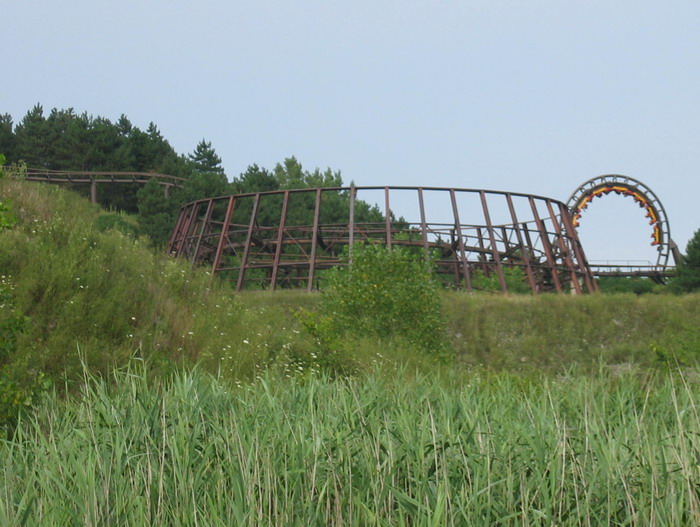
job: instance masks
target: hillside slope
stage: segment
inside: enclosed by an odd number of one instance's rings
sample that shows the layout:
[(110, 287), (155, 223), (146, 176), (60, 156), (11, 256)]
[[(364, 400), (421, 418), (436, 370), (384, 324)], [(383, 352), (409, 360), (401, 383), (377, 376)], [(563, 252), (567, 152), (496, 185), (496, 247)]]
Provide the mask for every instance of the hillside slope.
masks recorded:
[[(151, 362), (155, 370), (195, 364), (234, 380), (248, 379), (271, 366), (286, 374), (330, 367), (346, 371), (368, 368), (378, 361), (421, 363), (416, 351), (386, 339), (363, 339), (361, 335), (346, 337), (338, 349), (322, 350), (295, 315), (298, 309), (316, 310), (319, 295), (291, 292), (234, 294), (228, 285), (214, 280), (204, 271), (191, 272), (187, 263), (154, 252), (145, 243), (117, 229), (104, 229), (105, 225), (128, 225), (128, 218), (118, 219), (72, 193), (58, 188), (8, 179), (0, 180), (0, 199), (10, 206), (17, 218), (17, 224), (0, 232), (0, 265), (2, 300), (0, 314), (3, 342), (0, 367), (7, 378), (21, 379), (42, 374), (55, 380), (80, 378), (84, 361), (91, 371), (104, 374), (138, 356)], [(456, 361), (448, 361), (450, 367), (457, 364), (515, 369), (549, 369), (560, 371), (575, 363), (596, 367), (599, 360), (611, 364), (639, 363), (647, 366), (662, 361), (694, 361), (700, 347), (700, 295), (672, 296), (664, 295), (524, 296), (472, 295), (446, 291), (442, 309), (447, 329), (444, 337)]]

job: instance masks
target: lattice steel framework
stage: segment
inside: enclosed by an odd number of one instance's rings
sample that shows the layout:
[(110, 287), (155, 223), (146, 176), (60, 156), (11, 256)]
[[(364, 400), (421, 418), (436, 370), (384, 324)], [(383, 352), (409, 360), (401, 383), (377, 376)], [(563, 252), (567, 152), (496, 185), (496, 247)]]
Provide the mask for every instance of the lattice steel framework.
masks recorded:
[[(200, 200), (183, 205), (169, 244), (170, 254), (190, 260), (193, 265), (209, 265), (214, 273), (234, 281), (237, 289), (295, 287), (317, 289), (322, 283), (324, 269), (352, 262), (352, 246), (361, 243), (381, 243), (388, 247), (405, 246), (432, 259), (438, 272), (445, 282), (468, 291), (476, 289), (476, 276), (491, 278), (506, 293), (514, 276), (520, 276), (533, 293), (548, 291), (584, 293), (597, 290), (566, 204), (549, 198), (527, 194), (471, 189), (428, 187), (343, 187), (339, 188), (312, 188), (233, 195)], [(404, 215), (397, 219), (394, 209)]]
[(613, 193), (624, 196), (630, 197), (645, 211), (651, 227), (651, 245), (656, 247), (658, 252), (657, 263), (652, 267), (659, 272), (665, 271), (669, 264), (669, 257), (672, 256), (675, 264), (680, 260), (680, 254), (676, 245), (671, 238), (669, 224), (666, 213), (660, 201), (654, 192), (642, 182), (629, 176), (614, 174), (597, 176), (585, 182), (576, 189), (567, 200), (567, 205), (571, 212), (574, 227), (578, 227), (582, 214), (593, 199)]

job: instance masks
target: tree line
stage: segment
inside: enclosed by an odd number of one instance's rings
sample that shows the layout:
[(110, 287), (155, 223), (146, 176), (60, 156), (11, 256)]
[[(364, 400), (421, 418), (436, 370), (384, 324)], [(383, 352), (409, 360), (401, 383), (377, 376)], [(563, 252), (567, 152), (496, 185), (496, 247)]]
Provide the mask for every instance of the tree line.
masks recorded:
[[(315, 187), (341, 187), (343, 183), (340, 172), (327, 169), (305, 170), (295, 157), (286, 158), (270, 171), (253, 163), (240, 175), (229, 180), (222, 165), (222, 161), (209, 141), (202, 139), (191, 153), (179, 155), (152, 122), (144, 132), (122, 114), (116, 121), (77, 112), (73, 109), (53, 109), (46, 115), (42, 106), (37, 103), (16, 125), (10, 114), (0, 114), (0, 149), (9, 163), (24, 163), (27, 167), (53, 170), (157, 172), (186, 178), (184, 185), (165, 196), (162, 189), (155, 180), (139, 188), (126, 184), (101, 185), (98, 189), (98, 202), (108, 208), (136, 214), (140, 233), (148, 236), (156, 246), (167, 242), (181, 205), (198, 199), (229, 194)], [(356, 205), (357, 221), (382, 221), (383, 217), (378, 208), (359, 201)], [(342, 215), (349, 205), (347, 197), (341, 196), (338, 202), (330, 205), (327, 214)], [(310, 210), (300, 203), (297, 209), (288, 211), (300, 222), (308, 222)], [(84, 188), (75, 187), (77, 192), (87, 192)]]

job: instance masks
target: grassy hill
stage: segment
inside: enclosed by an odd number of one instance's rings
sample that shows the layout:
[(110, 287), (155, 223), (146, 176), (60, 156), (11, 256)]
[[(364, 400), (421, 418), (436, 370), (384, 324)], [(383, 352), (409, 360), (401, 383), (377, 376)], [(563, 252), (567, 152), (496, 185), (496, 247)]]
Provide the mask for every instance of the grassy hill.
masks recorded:
[[(3, 300), (0, 316), (11, 345), (4, 345), (2, 363), (6, 372), (40, 371), (55, 380), (80, 378), (84, 361), (92, 372), (107, 373), (112, 366), (124, 366), (134, 355), (151, 361), (157, 369), (195, 363), (232, 379), (245, 380), (272, 366), (284, 371), (300, 365), (312, 367), (315, 341), (296, 315), (300, 307), (312, 311), (318, 307), (320, 295), (295, 292), (233, 294), (229, 286), (211, 278), (206, 271), (191, 271), (188, 264), (155, 252), (129, 233), (129, 218), (104, 211), (72, 193), (53, 187), (3, 179), (0, 185), (0, 199), (12, 208), (18, 223), (0, 233), (0, 264)], [(647, 365), (674, 357), (681, 361), (693, 361), (700, 344), (700, 296), (657, 295), (533, 296), (468, 295), (445, 291), (442, 297), (443, 336), (456, 364), (514, 369), (531, 368), (561, 370), (574, 363), (595, 366), (599, 360), (612, 364), (635, 363)], [(335, 363), (349, 362), (362, 370), (363, 362), (376, 360), (378, 353), (391, 360), (422, 360), (414, 351), (387, 339), (358, 339), (344, 346), (344, 357), (335, 357)]]
[(0, 522), (4, 525), (505, 525), (696, 524), (700, 518), (697, 457), (700, 452), (700, 393), (696, 365), (700, 349), (700, 295), (499, 296), (440, 292), (438, 308), (442, 322), (433, 322), (440, 354), (396, 332), (378, 336), (334, 329), (327, 295), (296, 292), (234, 294), (230, 286), (153, 250), (133, 236), (129, 218), (101, 210), (68, 191), (20, 181), (0, 180), (0, 200), (10, 210), (0, 234), (0, 420), (10, 439), (0, 442)]

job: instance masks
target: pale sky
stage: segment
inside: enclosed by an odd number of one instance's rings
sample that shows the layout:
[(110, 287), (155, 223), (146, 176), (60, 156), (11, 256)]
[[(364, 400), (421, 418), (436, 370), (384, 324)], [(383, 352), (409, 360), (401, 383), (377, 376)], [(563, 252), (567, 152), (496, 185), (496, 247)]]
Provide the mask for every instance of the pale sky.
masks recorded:
[[(433, 185), (529, 192), (565, 201), (578, 185), (599, 174), (620, 173), (641, 180), (657, 194), (667, 211), (672, 236), (683, 250), (700, 223), (698, 208), (700, 157), (700, 2), (693, 0), (466, 0), (462, 1), (326, 0), (285, 1), (71, 0), (2, 0), (0, 113), (10, 113), (17, 123), (36, 102), (47, 111), (57, 106), (116, 120), (122, 113), (143, 129), (153, 120), (178, 153), (190, 153), (202, 138), (212, 142), (230, 178), (254, 163), (267, 168), (293, 154), (308, 169), (329, 167), (341, 171), (345, 182), (360, 185)], [(594, 201), (583, 218), (580, 232), (589, 260), (656, 260), (644, 214), (629, 198), (610, 197)]]

